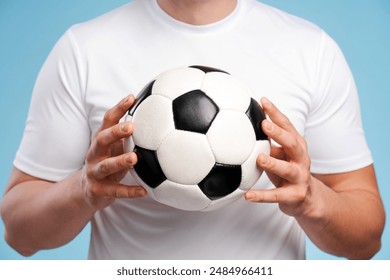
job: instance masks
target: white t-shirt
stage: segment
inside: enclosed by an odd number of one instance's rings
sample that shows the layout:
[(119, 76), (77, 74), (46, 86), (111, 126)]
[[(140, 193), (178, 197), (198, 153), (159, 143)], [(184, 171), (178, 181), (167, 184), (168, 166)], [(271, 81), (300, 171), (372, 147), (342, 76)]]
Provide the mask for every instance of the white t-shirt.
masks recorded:
[[(145, 84), (163, 71), (175, 67), (193, 65), (206, 65), (222, 69), (242, 79), (253, 90), (255, 100), (265, 95), (285, 113), (307, 141), (312, 162), (312, 173), (336, 173), (354, 170), (372, 164), (372, 158), (366, 143), (360, 117), (359, 102), (352, 75), (338, 46), (318, 27), (308, 22), (252, 0), (239, 0), (235, 11), (219, 22), (203, 26), (192, 26), (173, 19), (160, 8), (155, 0), (137, 0), (102, 16), (70, 28), (58, 42), (47, 59), (40, 73), (35, 86), (25, 132), (14, 163), (17, 168), (31, 175), (53, 181), (61, 180), (82, 168), (91, 137), (101, 123), (104, 113), (129, 93), (138, 93)], [(92, 234), (89, 255), (90, 259), (301, 259), (305, 257), (304, 234), (294, 219), (282, 213), (276, 204), (254, 204), (241, 199), (222, 209), (211, 212), (193, 212), (178, 210), (158, 203), (147, 197), (140, 199), (119, 199), (110, 206), (96, 213), (92, 221)], [(264, 174), (254, 188), (262, 189), (274, 187)], [(129, 174), (124, 183), (137, 184)]]

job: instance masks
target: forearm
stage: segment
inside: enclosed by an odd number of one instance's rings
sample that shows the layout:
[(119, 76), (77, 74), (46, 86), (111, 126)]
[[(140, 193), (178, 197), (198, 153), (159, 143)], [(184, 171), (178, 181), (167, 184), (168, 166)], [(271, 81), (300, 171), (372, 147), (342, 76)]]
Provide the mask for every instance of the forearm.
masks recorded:
[(331, 254), (344, 257), (351, 259), (366, 259), (370, 258), (380, 249), (384, 220), (384, 213), (380, 199), (376, 196), (366, 191), (358, 189), (356, 191), (338, 192), (334, 190), (316, 178), (313, 178), (309, 194), (306, 201), (312, 201), (312, 205), (308, 202), (306, 205), (306, 210), (296, 217), (297, 221), (311, 240), (321, 249)]
[(47, 249), (60, 246), (70, 241), (81, 231), (91, 218), (95, 212), (94, 208), (87, 204), (83, 196), (81, 186), (81, 170), (62, 181), (55, 183), (48, 182), (40, 180), (35, 180), (22, 182), (11, 189), (5, 194), (1, 207), (1, 212), (5, 226), (5, 236), (8, 243), (23, 255), (30, 255), (41, 249)]

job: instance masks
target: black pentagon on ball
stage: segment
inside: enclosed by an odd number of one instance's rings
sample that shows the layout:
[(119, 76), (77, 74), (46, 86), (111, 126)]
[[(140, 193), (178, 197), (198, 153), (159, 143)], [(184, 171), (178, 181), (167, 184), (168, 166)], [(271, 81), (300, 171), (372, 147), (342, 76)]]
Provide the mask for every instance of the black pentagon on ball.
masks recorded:
[(235, 191), (239, 186), (241, 182), (242, 174), (241, 165), (229, 165), (218, 163), (217, 162), (209, 173), (198, 185), (201, 190), (209, 199), (214, 200), (221, 198)]
[(155, 151), (142, 148), (138, 146), (135, 146), (134, 151), (137, 155), (138, 159), (137, 164), (133, 167), (139, 177), (150, 187), (153, 188), (159, 187), (158, 186), (167, 179), (162, 170), (158, 160), (157, 155)]
[(220, 69), (215, 68), (207, 66), (197, 65), (188, 66), (191, 68), (195, 68), (200, 70), (204, 72), (204, 73), (215, 72), (219, 72), (224, 73), (230, 75), (229, 73)]
[(254, 129), (257, 141), (260, 140), (267, 140), (268, 138), (267, 136), (262, 129), (261, 125), (262, 121), (266, 118), (264, 113), (260, 105), (252, 98), (249, 106), (246, 112), (246, 114), (250, 120), (251, 123)]
[(194, 132), (206, 134), (212, 123), (219, 111), (219, 109), (212, 99), (209, 98), (205, 93), (200, 90), (194, 90), (177, 97), (179, 98), (174, 99), (172, 103), (175, 128), (179, 130), (189, 131)]
[(129, 110), (127, 114), (133, 116), (134, 113), (138, 107), (146, 98), (152, 94), (152, 89), (155, 82), (155, 80), (153, 80), (144, 87), (137, 96), (135, 102)]

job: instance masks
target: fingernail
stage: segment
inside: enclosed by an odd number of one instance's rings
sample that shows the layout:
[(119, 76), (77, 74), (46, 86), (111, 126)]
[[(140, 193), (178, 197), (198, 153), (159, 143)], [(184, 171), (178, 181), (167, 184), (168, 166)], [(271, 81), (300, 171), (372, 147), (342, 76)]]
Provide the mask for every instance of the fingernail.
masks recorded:
[(264, 97), (261, 99), (262, 103), (263, 106), (268, 107), (272, 105), (273, 104), (269, 101), (270, 100), (265, 97)]
[(256, 197), (255, 193), (250, 191), (245, 194), (245, 199), (251, 201), (253, 201)]
[(131, 94), (127, 96), (126, 104), (127, 103), (134, 103), (135, 99), (134, 95)]
[(125, 132), (129, 132), (130, 130), (130, 125), (127, 123), (125, 123), (121, 125), (121, 131)]
[(125, 97), (122, 101), (123, 104), (126, 104), (128, 102), (129, 98), (129, 96)]
[(261, 158), (262, 165), (263, 164), (265, 165), (269, 163), (269, 157), (267, 155), (262, 155)]
[(267, 104), (271, 103), (270, 102), (266, 97), (262, 97), (262, 101), (261, 99), (262, 103)]
[(265, 120), (266, 124), (266, 128), (268, 131), (272, 131), (273, 129), (273, 123), (267, 120)]
[(129, 164), (133, 164), (133, 161), (131, 155), (127, 155), (125, 158), (125, 161)]

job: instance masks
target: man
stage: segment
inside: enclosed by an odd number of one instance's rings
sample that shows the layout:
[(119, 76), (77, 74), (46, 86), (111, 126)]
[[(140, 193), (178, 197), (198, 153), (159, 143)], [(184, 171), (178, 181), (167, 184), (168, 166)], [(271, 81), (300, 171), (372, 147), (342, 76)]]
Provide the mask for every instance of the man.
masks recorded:
[[(66, 32), (56, 45), (42, 68), (35, 87), (27, 125), (1, 209), (8, 243), (23, 255), (30, 255), (39, 250), (61, 246), (76, 236), (88, 222), (92, 220), (92, 233), (89, 257), (103, 259), (304, 259), (304, 231), (318, 247), (332, 254), (356, 259), (372, 257), (379, 249), (384, 223), (384, 212), (377, 185), (372, 160), (361, 125), (358, 99), (352, 76), (338, 47), (321, 29), (307, 22), (252, 0), (139, 0), (89, 22), (74, 26)], [(274, 141), (270, 156), (259, 154), (257, 165), (267, 173), (244, 198), (220, 210), (205, 213), (180, 211), (152, 201), (127, 171), (137, 163), (136, 153), (123, 153), (122, 140), (133, 133), (133, 124), (119, 121), (134, 102), (134, 97), (126, 93), (139, 91), (149, 80), (164, 70), (174, 67), (201, 64), (223, 69), (243, 79), (256, 95), (269, 119), (262, 123), (263, 130)]]

